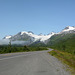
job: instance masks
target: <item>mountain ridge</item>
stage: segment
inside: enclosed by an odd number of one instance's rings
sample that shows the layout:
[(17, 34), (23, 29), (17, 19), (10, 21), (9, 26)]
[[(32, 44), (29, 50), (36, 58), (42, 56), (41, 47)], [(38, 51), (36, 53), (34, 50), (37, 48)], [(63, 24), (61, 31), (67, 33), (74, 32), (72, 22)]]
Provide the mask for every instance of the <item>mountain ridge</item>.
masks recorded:
[(38, 41), (39, 40), (41, 42), (45, 43), (45, 44), (49, 41), (52, 36), (57, 35), (63, 34), (64, 35), (71, 33), (75, 33), (75, 27), (74, 26), (70, 27), (72, 26), (68, 26), (64, 28), (61, 32), (55, 33), (54, 32), (50, 33), (47, 35), (43, 35), (42, 33), (38, 35), (35, 34), (31, 31), (27, 31), (29, 32), (24, 31), (20, 32), (15, 35), (12, 36), (10, 35), (3, 38), (5, 40), (11, 40), (12, 42), (15, 41), (25, 41), (30, 43), (27, 43), (28, 45)]

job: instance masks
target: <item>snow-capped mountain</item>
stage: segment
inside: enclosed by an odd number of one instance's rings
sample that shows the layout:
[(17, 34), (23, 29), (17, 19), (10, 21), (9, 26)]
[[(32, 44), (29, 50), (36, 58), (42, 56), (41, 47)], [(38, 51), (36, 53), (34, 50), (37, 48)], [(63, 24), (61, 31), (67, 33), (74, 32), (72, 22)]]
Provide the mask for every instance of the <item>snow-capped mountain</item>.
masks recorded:
[(60, 34), (65, 33), (65, 34), (70, 33), (75, 33), (75, 27), (73, 26), (68, 26), (62, 30), (62, 31), (56, 34)]
[(65, 28), (62, 32), (71, 31), (71, 30), (75, 30), (75, 27), (74, 27), (69, 26)]
[[(71, 33), (75, 33), (75, 27), (67, 26), (69, 27), (64, 28), (61, 32), (57, 33), (55, 33), (53, 32), (47, 35), (45, 35), (41, 34), (37, 35), (30, 31), (26, 32), (26, 31), (19, 32), (18, 34), (11, 36), (7, 36), (3, 38), (5, 39), (8, 40), (6, 39), (13, 41), (11, 42), (16, 41), (20, 41), (18, 43), (22, 41), (24, 45), (25, 44), (27, 43), (28, 44), (32, 44), (34, 42), (39, 41), (45, 43), (47, 43), (50, 38), (54, 35), (64, 34)], [(25, 42), (25, 43), (24, 44), (24, 42)]]
[[(71, 27), (71, 26), (69, 26), (67, 27), (60, 32), (55, 34), (55, 35), (50, 38), (47, 43), (47, 46), (53, 46), (54, 45), (55, 46), (55, 45), (57, 46), (60, 47), (60, 46), (58, 46), (60, 44), (61, 46), (65, 44), (65, 45), (68, 45), (68, 42), (70, 43), (71, 42), (73, 44), (74, 41), (72, 40), (73, 39), (75, 38), (75, 27)], [(57, 44), (57, 45), (56, 44)]]
[(40, 42), (44, 42), (44, 41), (49, 39), (49, 38), (55, 34), (56, 33), (52, 33), (47, 35), (36, 35), (31, 32), (21, 31), (23, 32), (20, 32), (17, 34), (13, 36), (7, 36), (3, 39), (11, 39), (13, 41), (19, 40), (23, 40), (28, 41), (29, 40), (34, 42), (38, 40), (42, 41)]
[(3, 38), (5, 39), (9, 39), (13, 36), (10, 35), (5, 37)]

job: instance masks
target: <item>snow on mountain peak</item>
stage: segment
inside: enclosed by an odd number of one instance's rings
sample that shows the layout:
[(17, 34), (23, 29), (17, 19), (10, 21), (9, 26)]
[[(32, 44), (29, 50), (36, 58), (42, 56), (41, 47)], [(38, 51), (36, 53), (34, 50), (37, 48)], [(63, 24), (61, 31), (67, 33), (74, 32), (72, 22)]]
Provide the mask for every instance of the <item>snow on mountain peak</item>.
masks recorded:
[(52, 32), (47, 35), (54, 35), (56, 33)]
[(53, 35), (56, 33), (52, 33), (48, 35), (44, 35), (40, 34), (41, 35), (36, 35), (31, 32), (22, 31), (21, 34), (22, 36), (24, 33), (27, 34), (29, 36), (33, 37), (34, 38), (34, 42), (35, 41), (39, 40), (43, 42), (48, 39)]
[(42, 32), (41, 34), (40, 32), (39, 36), (43, 36)]
[(22, 36), (24, 33), (29, 35), (33, 34), (33, 32), (29, 31), (28, 32), (24, 31), (22, 31), (21, 34)]
[(43, 42), (47, 40), (52, 36), (55, 34), (48, 34), (50, 35), (46, 35), (40, 36), (41, 39), (39, 40)]
[(56, 33), (59, 34), (61, 34), (65, 32), (68, 32), (74, 30), (75, 32), (75, 27), (73, 26), (68, 26), (60, 32)]
[(50, 39), (53, 35), (58, 34), (66, 33), (64, 34), (69, 33), (71, 33), (72, 32), (73, 34), (73, 30), (75, 33), (75, 27), (68, 26), (60, 32), (58, 33), (53, 33), (55, 32), (50, 33), (47, 35), (43, 35), (42, 33), (38, 35), (35, 34), (31, 31), (26, 32), (26, 31), (19, 32), (19, 33), (13, 36), (10, 36), (10, 35), (3, 38), (5, 40), (13, 39), (11, 40), (15, 39), (13, 40), (18, 40), (20, 37), (21, 40), (29, 38), (28, 41), (29, 42), (30, 41), (34, 42), (40, 40), (40, 41), (45, 43), (46, 41), (46, 40)]
[(9, 39), (13, 36), (8, 35), (10, 36), (6, 36), (5, 39)]
[(66, 31), (75, 30), (75, 27), (67, 26), (63, 31), (63, 32)]
[(22, 35), (26, 32), (24, 31), (22, 31), (21, 34)]

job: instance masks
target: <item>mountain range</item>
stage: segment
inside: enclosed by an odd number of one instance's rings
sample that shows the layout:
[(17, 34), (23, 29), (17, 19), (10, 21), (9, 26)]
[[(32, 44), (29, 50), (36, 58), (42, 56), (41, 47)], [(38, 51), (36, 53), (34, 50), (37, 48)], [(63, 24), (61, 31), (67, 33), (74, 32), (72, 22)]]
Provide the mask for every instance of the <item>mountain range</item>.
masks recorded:
[(47, 35), (43, 35), (43, 34), (36, 35), (31, 31), (28, 32), (24, 31), (20, 32), (15, 35), (11, 35), (7, 36), (4, 37), (3, 40), (7, 40), (10, 41), (11, 39), (11, 44), (15, 44), (28, 45), (32, 45), (40, 43), (45, 44), (51, 44), (57, 40), (55, 39), (59, 40), (65, 36), (65, 35), (69, 35), (68, 36), (72, 34), (73, 35), (74, 34), (75, 36), (75, 27), (73, 26), (74, 27), (68, 26), (61, 31), (62, 32), (55, 33), (53, 32)]

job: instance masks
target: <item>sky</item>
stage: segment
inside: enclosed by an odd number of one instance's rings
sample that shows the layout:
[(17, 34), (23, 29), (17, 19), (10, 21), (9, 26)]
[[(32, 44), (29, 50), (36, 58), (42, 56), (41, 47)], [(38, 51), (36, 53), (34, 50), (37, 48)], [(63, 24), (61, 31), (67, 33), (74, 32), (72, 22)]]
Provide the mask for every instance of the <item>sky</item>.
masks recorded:
[(47, 34), (53, 32), (59, 32), (67, 26), (75, 26), (75, 0), (0, 0), (0, 38), (2, 38), (7, 35), (14, 35), (21, 31), (31, 31), (35, 34), (41, 34), (39, 33)]

